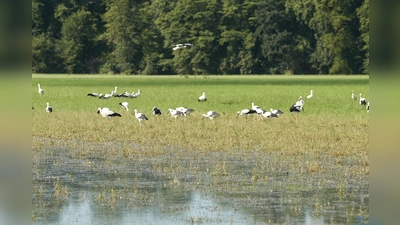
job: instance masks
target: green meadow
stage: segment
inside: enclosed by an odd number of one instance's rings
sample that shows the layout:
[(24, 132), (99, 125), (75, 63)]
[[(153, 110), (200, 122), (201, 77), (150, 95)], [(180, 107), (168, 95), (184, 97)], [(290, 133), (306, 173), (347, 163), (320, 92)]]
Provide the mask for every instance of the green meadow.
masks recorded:
[[(351, 90), (359, 97), (359, 92), (369, 101), (369, 76), (363, 76), (151, 76), (87, 75), (34, 75), (32, 78), (32, 119), (33, 179), (38, 180), (51, 176), (59, 177), (43, 167), (44, 159), (52, 160), (62, 167), (67, 162), (78, 162), (90, 173), (102, 172), (118, 180), (104, 182), (106, 187), (95, 196), (92, 201), (115, 207), (126, 207), (127, 202), (139, 199), (147, 204), (169, 205), (160, 196), (140, 187), (140, 175), (150, 168), (154, 175), (144, 178), (146, 182), (153, 179), (163, 180), (162, 189), (173, 190), (183, 193), (196, 189), (213, 196), (227, 196), (228, 202), (236, 201), (239, 206), (252, 208), (255, 196), (266, 197), (278, 190), (297, 199), (287, 202), (288, 210), (295, 218), (309, 208), (328, 218), (335, 214), (330, 223), (355, 223), (356, 215), (369, 222), (368, 201), (359, 197), (368, 195), (369, 153), (369, 113), (355, 101), (351, 99)], [(49, 190), (52, 201), (64, 201), (73, 195), (71, 183), (77, 182), (72, 174), (65, 178), (54, 180)], [(252, 102), (266, 110), (272, 108), (284, 111), (280, 118), (259, 120), (257, 116), (237, 116), (238, 111), (251, 107)], [(100, 99), (87, 96), (90, 92), (110, 93), (116, 85), (119, 93), (141, 90), (139, 98), (120, 98)], [(196, 110), (186, 118), (174, 118), (167, 113), (169, 109), (181, 106)], [(38, 195), (34, 200), (34, 207), (45, 207), (43, 184), (34, 184), (33, 192)], [(107, 107), (121, 114), (120, 118), (104, 118), (96, 112), (98, 107)], [(290, 114), (289, 109), (298, 99), (301, 95), (305, 101), (304, 111), (297, 115)], [(209, 110), (214, 110), (222, 114), (213, 122), (201, 116)], [(134, 108), (148, 116), (142, 127), (134, 116)], [(162, 110), (163, 115), (157, 118), (150, 111), (155, 106)], [(124, 101), (129, 102), (129, 112), (120, 107), (118, 103)], [(196, 101), (204, 90), (207, 96), (207, 102)], [(46, 101), (53, 107), (53, 113), (45, 113)], [(41, 84), (45, 95), (38, 95), (37, 84)], [(85, 187), (97, 190), (98, 186), (90, 183)], [(304, 190), (315, 195), (301, 197)], [(312, 99), (306, 99), (311, 89), (314, 93)], [(33, 217), (41, 217), (40, 212), (34, 210)], [(126, 201), (119, 203), (115, 195)], [(280, 223), (285, 222), (277, 219), (272, 222)], [(101, 177), (94, 176), (92, 183)], [(140, 167), (148, 162), (151, 166)], [(327, 190), (332, 191), (332, 195), (327, 195)], [(141, 194), (133, 196), (139, 189)], [(267, 194), (261, 190), (271, 190)], [(257, 216), (261, 211), (252, 213)], [(184, 218), (193, 222), (193, 218)]]
[[(77, 139), (97, 142), (114, 141), (131, 141), (145, 144), (149, 140), (165, 145), (178, 146), (184, 148), (207, 150), (228, 150), (234, 148), (246, 150), (261, 149), (267, 151), (278, 149), (306, 151), (312, 149), (327, 151), (330, 145), (335, 145), (335, 149), (350, 150), (340, 143), (346, 142), (358, 149), (366, 149), (368, 141), (368, 112), (351, 98), (351, 89), (357, 94), (362, 93), (364, 98), (369, 99), (369, 82), (367, 76), (209, 76), (205, 78), (201, 76), (185, 78), (176, 76), (168, 77), (143, 76), (55, 75), (33, 75), (32, 84), (33, 127), (31, 135), (72, 140)], [(237, 111), (251, 107), (252, 102), (267, 110), (271, 108), (282, 110), (285, 114), (278, 119), (258, 121), (257, 117), (237, 117)], [(140, 89), (142, 93), (138, 98), (120, 98), (100, 99), (86, 96), (89, 92), (110, 93), (116, 85), (118, 88), (117, 93), (130, 92)], [(167, 109), (179, 107), (179, 105), (196, 110), (184, 121), (182, 117), (174, 121)], [(96, 112), (98, 107), (107, 107), (121, 114), (121, 118), (104, 119)], [(289, 112), (289, 107), (298, 100), (301, 95), (305, 100), (304, 111), (297, 117)], [(213, 124), (207, 119), (201, 119), (201, 114), (213, 109), (222, 115)], [(134, 108), (147, 115), (149, 119), (141, 128), (133, 113)], [(163, 111), (161, 118), (155, 118), (150, 111), (155, 106)], [(117, 104), (122, 101), (129, 101), (129, 113)], [(209, 101), (203, 103), (196, 100), (205, 91)], [(54, 111), (51, 115), (45, 112), (46, 102), (50, 103)], [(45, 91), (43, 96), (38, 96), (37, 87), (38, 82)], [(312, 89), (314, 94), (312, 99), (305, 99)]]

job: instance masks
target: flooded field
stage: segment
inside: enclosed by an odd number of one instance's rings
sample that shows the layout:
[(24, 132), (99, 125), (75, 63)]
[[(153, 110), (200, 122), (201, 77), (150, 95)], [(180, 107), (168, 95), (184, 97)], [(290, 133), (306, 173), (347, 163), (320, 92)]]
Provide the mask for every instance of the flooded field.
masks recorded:
[(32, 219), (34, 224), (365, 224), (369, 223), (368, 155), (341, 156), (333, 157), (322, 152), (318, 154), (304, 154), (282, 155), (281, 151), (273, 152), (265, 152), (260, 150), (246, 151), (241, 150), (205, 152), (188, 150), (171, 147), (158, 147), (150, 144), (142, 146), (131, 143), (104, 143), (98, 144), (79, 141), (60, 141), (52, 139), (33, 137), (32, 146)]

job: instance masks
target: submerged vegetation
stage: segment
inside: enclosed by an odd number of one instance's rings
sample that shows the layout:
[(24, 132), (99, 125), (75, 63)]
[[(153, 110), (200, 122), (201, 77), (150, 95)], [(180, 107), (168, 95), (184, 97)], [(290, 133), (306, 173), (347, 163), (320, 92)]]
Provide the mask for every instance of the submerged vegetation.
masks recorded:
[[(214, 76), (185, 79), (181, 77), (74, 76), (58, 76), (34, 75), (32, 81), (32, 130), (33, 166), (32, 170), (34, 214), (40, 214), (41, 202), (65, 201), (69, 198), (80, 198), (83, 192), (74, 190), (77, 186), (94, 193), (89, 199), (94, 206), (103, 207), (137, 208), (144, 205), (157, 206), (161, 213), (189, 210), (178, 199), (186, 199), (190, 192), (196, 191), (215, 198), (223, 205), (242, 210), (247, 209), (261, 221), (283, 222), (282, 218), (270, 214), (264, 210), (277, 206), (273, 199), (278, 198), (284, 202), (283, 215), (300, 216), (310, 207), (314, 213), (323, 215), (333, 223), (352, 223), (358, 218), (368, 222), (368, 176), (369, 172), (368, 141), (369, 120), (367, 111), (351, 98), (352, 89), (369, 99), (368, 76), (311, 77), (305, 76), (283, 77), (279, 76), (225, 77)], [(236, 111), (251, 107), (252, 102), (267, 110), (271, 108), (283, 110), (284, 114), (280, 118), (259, 120), (256, 116), (236, 117)], [(101, 99), (85, 96), (90, 92), (108, 93), (118, 85), (118, 93), (131, 92), (140, 89), (142, 94), (136, 99), (119, 98)], [(315, 92), (313, 98), (305, 100), (305, 111), (296, 116), (289, 113), (289, 108), (299, 97), (308, 95), (311, 89)], [(180, 105), (196, 110), (185, 119), (179, 116), (176, 120), (167, 111)], [(121, 118), (104, 118), (96, 113), (98, 107), (107, 107), (121, 114)], [(202, 118), (202, 114), (213, 109), (222, 115), (213, 122)], [(133, 115), (134, 109), (146, 114), (149, 120), (140, 125)], [(191, 215), (184, 218), (187, 223), (205, 220), (204, 216)], [(162, 110), (163, 114), (157, 118), (150, 112), (154, 106)], [(117, 104), (122, 101), (128, 101), (131, 109), (127, 111)], [(204, 90), (207, 94), (207, 102), (196, 101)], [(45, 113), (46, 101), (52, 105), (53, 113)], [(46, 93), (41, 96), (36, 91), (38, 82)]]

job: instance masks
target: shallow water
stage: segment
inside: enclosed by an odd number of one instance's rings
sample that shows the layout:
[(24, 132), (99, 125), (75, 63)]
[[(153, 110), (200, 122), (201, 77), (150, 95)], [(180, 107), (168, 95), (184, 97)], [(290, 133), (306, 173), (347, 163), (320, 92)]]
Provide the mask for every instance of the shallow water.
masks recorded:
[[(139, 153), (126, 156), (118, 150), (118, 144), (112, 143), (95, 146), (89, 143), (79, 143), (72, 146), (52, 141), (49, 145), (44, 144), (40, 149), (33, 149), (32, 187), (33, 220), (35, 224), (283, 224), (366, 224), (369, 220), (368, 175), (359, 172), (356, 157), (344, 160), (339, 164), (333, 159), (323, 157), (319, 159), (323, 164), (324, 170), (313, 172), (304, 172), (310, 161), (309, 156), (281, 157), (258, 151), (250, 152), (193, 152), (181, 150), (165, 149), (151, 156), (145, 147), (133, 146)], [(97, 150), (81, 152), (84, 148)], [(116, 150), (109, 153), (110, 146)]]

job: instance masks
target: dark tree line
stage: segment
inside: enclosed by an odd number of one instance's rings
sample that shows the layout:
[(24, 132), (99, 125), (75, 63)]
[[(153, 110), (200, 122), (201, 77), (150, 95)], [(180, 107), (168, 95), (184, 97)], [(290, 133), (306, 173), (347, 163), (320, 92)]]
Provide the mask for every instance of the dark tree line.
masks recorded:
[[(126, 74), (179, 74), (183, 75), (236, 74), (367, 74), (369, 70), (369, 0), (172, 0), (32, 0), (32, 73), (103, 73)], [(193, 45), (173, 50), (175, 44), (191, 43)]]

